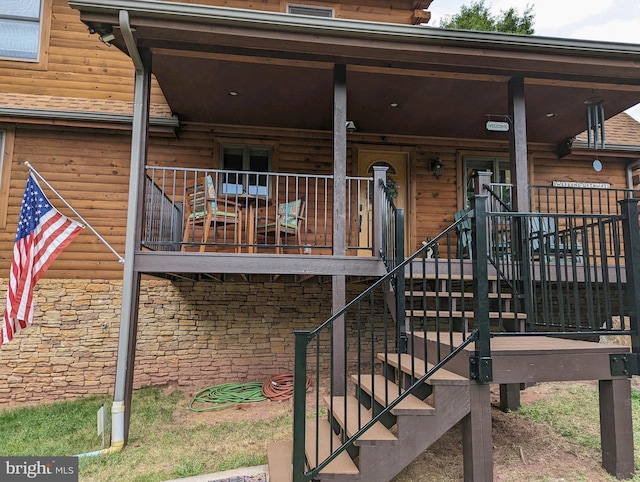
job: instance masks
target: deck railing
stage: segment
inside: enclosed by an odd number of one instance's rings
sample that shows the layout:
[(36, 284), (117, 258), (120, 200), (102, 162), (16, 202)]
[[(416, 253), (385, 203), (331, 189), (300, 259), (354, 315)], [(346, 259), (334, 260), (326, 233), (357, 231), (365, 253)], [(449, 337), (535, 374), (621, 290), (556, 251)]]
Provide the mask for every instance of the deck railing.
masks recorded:
[[(640, 312), (640, 237), (637, 200), (622, 201), (620, 214), (567, 214), (499, 212), (487, 211), (489, 195), (476, 195), (471, 208), (457, 222), (405, 260), (396, 264), (391, 270), (316, 329), (296, 331), (295, 357), (293, 482), (310, 481), (343, 451), (355, 451), (354, 441), (378, 421), (384, 420), (395, 405), (418, 387), (468, 344), (475, 343), (475, 354), (470, 360), (469, 377), (484, 383), (492, 382), (491, 337), (517, 334), (584, 337), (612, 334), (631, 335), (633, 351), (630, 370), (637, 370), (640, 341), (638, 334), (638, 316)], [(413, 371), (406, 379), (398, 378), (398, 389), (384, 388), (384, 400), (370, 402), (374, 419), (364, 422), (359, 410), (348, 412), (346, 395), (360, 397), (362, 383), (389, 385), (372, 375), (383, 374), (383, 367), (401, 363), (401, 352), (410, 352), (415, 367), (417, 358), (436, 362), (424, 376)], [(319, 455), (318, 433), (324, 413), (341, 413), (358, 418), (342, 425), (353, 427), (350, 434), (340, 431), (338, 441), (330, 442), (329, 455)], [(457, 229), (471, 219), (473, 261), (454, 258)], [(617, 240), (621, 231), (624, 245), (613, 244), (614, 256), (610, 256), (604, 239), (610, 230)], [(400, 278), (406, 284), (402, 294), (396, 288), (395, 298), (389, 296), (389, 286), (401, 287)], [(307, 376), (313, 380), (311, 391), (306, 390)], [(409, 335), (407, 345), (403, 344), (402, 334)], [(315, 451), (304, 448), (308, 441)]]
[(635, 276), (632, 260), (635, 248), (623, 240), (626, 232), (638, 231), (638, 221), (621, 214), (585, 214), (515, 213), (489, 212), (488, 225), (494, 227), (489, 236), (488, 261), (496, 270), (501, 281), (515, 290), (514, 310), (524, 315), (527, 322), (505, 329), (504, 325), (498, 326), (498, 331), (556, 332), (591, 335), (609, 330), (631, 332), (630, 316), (636, 308), (635, 302), (627, 296), (629, 277)]
[(583, 187), (569, 185), (565, 186), (546, 186), (534, 185), (529, 187), (531, 212), (578, 214), (621, 214), (619, 201), (625, 199), (640, 198), (640, 190), (613, 188)]
[[(389, 364), (392, 357), (399, 364), (402, 353), (421, 353), (426, 357), (430, 350), (426, 334), (433, 330), (433, 319), (426, 320), (426, 310), (422, 302), (427, 294), (426, 283), (446, 283), (449, 290), (458, 289), (449, 283), (458, 266), (465, 261), (448, 258), (442, 261), (449, 268), (436, 269), (435, 279), (431, 267), (438, 264), (440, 253), (450, 255), (455, 251), (457, 225), (453, 225), (406, 259), (392, 260), (393, 256), (389, 255), (390, 271), (313, 331), (296, 330), (294, 398), (294, 427), (293, 478), (295, 482), (313, 480), (317, 474), (341, 453), (352, 449), (354, 441), (378, 421), (390, 416), (391, 410), (466, 346), (477, 340), (478, 330), (464, 333), (462, 342), (454, 344), (452, 335), (456, 325), (444, 310), (435, 323), (436, 337), (442, 344), (450, 346), (450, 353), (446, 356), (438, 351), (430, 358), (438, 360), (426, 374), (411, 373), (408, 381), (399, 380), (398, 392), (385, 388), (383, 403), (371, 402), (374, 419), (364, 421), (360, 411), (347, 411), (347, 395), (356, 396), (363, 395), (355, 389), (368, 379), (374, 392), (380, 383), (373, 375), (382, 373), (382, 364)], [(339, 442), (330, 442), (329, 456), (321, 456), (317, 448), (321, 420), (326, 411), (330, 413), (341, 412), (354, 419), (344, 424), (351, 427), (351, 434), (339, 433)], [(404, 241), (395, 229), (389, 229), (389, 243), (402, 245)], [(407, 342), (405, 338), (408, 333), (422, 333), (421, 342), (412, 337)], [(397, 226), (400, 222), (398, 211), (390, 210), (397, 215), (388, 225)], [(315, 451), (305, 450), (306, 442), (311, 439)], [(306, 390), (306, 377), (312, 380), (311, 391)], [(470, 281), (466, 292), (472, 292)], [(395, 253), (389, 244), (389, 253)], [(394, 295), (390, 295), (390, 285)]]
[[(154, 250), (166, 250), (296, 254), (331, 254), (333, 245), (333, 175), (320, 175), (247, 171), (188, 169), (147, 166), (142, 246)], [(358, 177), (346, 177), (347, 254), (372, 253), (372, 178)], [(207, 191), (207, 201), (215, 200), (217, 212), (213, 214), (208, 235), (204, 238), (204, 212), (194, 213), (193, 206), (184, 203), (193, 202), (194, 196), (190, 195), (193, 185)], [(287, 211), (293, 206), (301, 209), (294, 214)], [(279, 230), (274, 229), (277, 222), (282, 223)]]
[(388, 271), (392, 270), (400, 263), (404, 260), (404, 210), (396, 207), (394, 201), (393, 195), (383, 180), (379, 180), (379, 193), (381, 197), (381, 217), (382, 243), (380, 255), (386, 266)]
[(165, 184), (157, 185), (153, 182), (151, 177), (147, 176), (145, 182), (144, 215), (145, 222), (143, 225), (143, 230), (142, 237), (146, 246), (156, 251), (175, 251), (179, 249), (179, 245), (182, 235), (182, 230), (183, 208), (182, 203), (175, 203), (170, 196), (166, 196)]

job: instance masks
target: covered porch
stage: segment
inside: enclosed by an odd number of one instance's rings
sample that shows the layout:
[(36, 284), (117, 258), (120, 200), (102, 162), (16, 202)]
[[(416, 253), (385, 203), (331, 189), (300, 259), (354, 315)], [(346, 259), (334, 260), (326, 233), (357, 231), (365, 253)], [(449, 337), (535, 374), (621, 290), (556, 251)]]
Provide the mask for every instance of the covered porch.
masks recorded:
[[(514, 252), (492, 258), (501, 273), (489, 273), (487, 238), (498, 248), (505, 234), (500, 225), (526, 227), (531, 200), (529, 196), (529, 146), (535, 146), (554, 164), (571, 152), (571, 138), (585, 129), (586, 105), (604, 105), (607, 118), (640, 102), (636, 45), (441, 30), (426, 27), (319, 18), (189, 4), (135, 0), (69, 0), (86, 24), (99, 35), (114, 34), (113, 44), (128, 54), (137, 68), (121, 328), (114, 402), (114, 444), (124, 444), (127, 437), (140, 279), (142, 275), (198, 276), (218, 273), (324, 275), (331, 277), (333, 317), (321, 325), (333, 358), (331, 387), (347, 388), (348, 354), (345, 277), (370, 276), (379, 292), (370, 330), (397, 331), (388, 347), (400, 352), (409, 332), (403, 320), (413, 320), (421, 328), (473, 329), (466, 319), (482, 324), (482, 338), (473, 330), (482, 363), (489, 359), (490, 318), (488, 284), (498, 275), (515, 286), (510, 293), (497, 292), (498, 327), (506, 326), (502, 299), (511, 298), (511, 321), (533, 320), (534, 304), (522, 297), (520, 269), (525, 264), (517, 240), (508, 245)], [(385, 225), (385, 190), (355, 166), (349, 125), (361, 131), (360, 146), (425, 152), (423, 161), (443, 160), (456, 172), (438, 192), (424, 188), (439, 175), (427, 165), (408, 164), (405, 174), (408, 219), (415, 220), (410, 235), (417, 239), (431, 235), (420, 223), (434, 217), (433, 205), (444, 210), (447, 224), (466, 203), (461, 151), (500, 152), (508, 158), (512, 182), (509, 217), (499, 213), (479, 223), (476, 216), (462, 216), (457, 224), (405, 260), (402, 242), (404, 223), (396, 210)], [(224, 129), (228, 147), (270, 145), (279, 155), (277, 140), (295, 131), (307, 136), (328, 136), (330, 172), (314, 172), (313, 147), (289, 153), (294, 169), (266, 163), (266, 169), (231, 168), (223, 154), (203, 155), (196, 169), (177, 156), (155, 167), (148, 157), (149, 84), (155, 74), (169, 105), (182, 123), (216, 137)], [(456, 230), (464, 221), (486, 225), (466, 259), (457, 256)], [(305, 208), (294, 215), (298, 232), (271, 232), (268, 220), (285, 213), (281, 206), (303, 200)], [(456, 285), (467, 283), (467, 290), (457, 288), (460, 310), (451, 304), (441, 309), (440, 299), (453, 300), (453, 288), (424, 289), (429, 278), (439, 280), (452, 269)], [(304, 450), (304, 430), (295, 434), (297, 455), (294, 459), (296, 480), (307, 480)], [(420, 291), (407, 295), (402, 284), (415, 264), (420, 266)], [(490, 369), (476, 375), (477, 383), (490, 381)], [(488, 121), (499, 121), (506, 129), (488, 130)], [(525, 241), (546, 241), (540, 230)], [(171, 225), (168, 236), (152, 219)], [(361, 433), (342, 440), (346, 449)], [(435, 299), (435, 311), (426, 306), (427, 296)], [(188, 191), (204, 184), (201, 197)], [(467, 292), (476, 306), (464, 308)], [(294, 416), (299, 423), (305, 420), (304, 408)], [(577, 256), (572, 256), (571, 275), (577, 270)], [(552, 281), (565, 282), (564, 269)], [(206, 190), (208, 175), (216, 196)], [(594, 261), (604, 253), (594, 245)], [(553, 305), (555, 292), (542, 300)], [(204, 202), (204, 212), (196, 207), (198, 198)], [(305, 365), (296, 374), (304, 381)], [(366, 207), (373, 186), (372, 208)], [(378, 355), (371, 343), (371, 359)]]

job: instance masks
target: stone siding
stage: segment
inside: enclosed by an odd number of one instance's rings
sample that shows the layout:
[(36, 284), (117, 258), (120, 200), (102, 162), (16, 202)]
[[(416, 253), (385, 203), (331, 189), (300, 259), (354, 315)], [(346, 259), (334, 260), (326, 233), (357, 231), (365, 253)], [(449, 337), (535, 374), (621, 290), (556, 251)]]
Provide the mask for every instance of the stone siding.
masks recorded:
[[(134, 383), (134, 387), (174, 385), (199, 388), (226, 382), (264, 381), (273, 374), (293, 371), (294, 329), (313, 329), (329, 317), (331, 308), (331, 283), (318, 278), (299, 283), (292, 279), (272, 282), (266, 276), (261, 280), (227, 277), (224, 282), (213, 280), (194, 282), (185, 281), (142, 280)], [(35, 323), (0, 348), (0, 405), (71, 399), (91, 394), (113, 393), (119, 331), (122, 283), (118, 281), (98, 281), (42, 279), (35, 288)], [(0, 296), (6, 297), (6, 279), (0, 287)], [(362, 290), (362, 284), (353, 288), (358, 292)]]

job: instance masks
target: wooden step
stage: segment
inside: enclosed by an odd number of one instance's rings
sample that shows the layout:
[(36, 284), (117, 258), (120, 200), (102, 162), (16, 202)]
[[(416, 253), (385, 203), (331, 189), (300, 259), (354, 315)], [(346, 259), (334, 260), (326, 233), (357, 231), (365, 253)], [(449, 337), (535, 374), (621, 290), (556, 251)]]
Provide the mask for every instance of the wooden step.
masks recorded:
[[(345, 431), (348, 437), (353, 436), (358, 430), (372, 419), (372, 412), (359, 403), (359, 402), (354, 396), (335, 396), (324, 398), (334, 418)], [(374, 445), (395, 444), (397, 439), (382, 423), (377, 422), (356, 440), (355, 445)], [(358, 411), (360, 411), (360, 421), (358, 418)]]
[[(463, 298), (474, 298), (474, 292), (459, 292), (453, 291), (450, 293), (447, 291), (428, 291), (426, 292), (414, 290), (412, 291), (408, 290), (404, 293), (407, 297), (422, 298), (423, 296), (429, 298), (437, 297), (442, 298)], [(512, 299), (512, 293), (501, 293), (489, 292), (488, 297), (492, 299)]]
[[(474, 318), (474, 313), (470, 311), (466, 311), (432, 310), (406, 310), (406, 315), (414, 317), (447, 318), (467, 318), (469, 319)], [(489, 319), (498, 319), (501, 317), (504, 319), (513, 319), (526, 320), (527, 318), (525, 313), (502, 312), (502, 313), (493, 311), (489, 313)]]
[[(306, 457), (309, 465), (313, 468), (327, 459), (332, 452), (342, 445), (340, 438), (334, 433), (328, 421), (323, 419), (310, 419), (306, 421), (305, 446)], [(360, 473), (357, 467), (350, 457), (347, 451), (343, 451), (322, 470), (317, 478), (327, 478), (341, 480), (359, 480)], [(318, 430), (316, 438), (316, 429)]]
[[(381, 375), (361, 375), (359, 380), (357, 375), (352, 375), (351, 378), (357, 385), (360, 381), (360, 388), (373, 397), (382, 406), (387, 406), (387, 395), (389, 404), (398, 397), (399, 389), (398, 385), (387, 379)], [(405, 398), (395, 407), (390, 411), (394, 415), (433, 415), (436, 411), (431, 405), (410, 394)], [(375, 393), (373, 393), (373, 388), (375, 384)]]
[[(422, 360), (407, 354), (400, 354), (400, 365), (398, 362), (398, 353), (378, 353), (377, 358), (382, 361), (397, 369), (400, 366), (401, 371), (416, 378), (420, 378), (426, 374), (427, 370), (433, 368), (433, 364), (427, 364)], [(444, 369), (440, 368), (425, 381), (432, 385), (442, 384), (440, 385), (468, 385), (469, 379)]]
[(292, 482), (293, 478), (292, 465), (292, 441), (285, 441), (283, 442), (272, 443), (267, 446), (267, 458), (269, 470), (269, 478), (270, 482)]
[[(407, 279), (423, 279), (443, 281), (473, 281), (473, 274), (463, 274), (465, 275), (458, 274), (448, 273), (448, 270), (440, 270), (437, 276), (434, 272), (423, 273), (422, 270), (414, 270), (410, 276), (409, 272), (405, 277)], [(498, 276), (496, 275), (488, 275), (488, 281), (498, 281)]]

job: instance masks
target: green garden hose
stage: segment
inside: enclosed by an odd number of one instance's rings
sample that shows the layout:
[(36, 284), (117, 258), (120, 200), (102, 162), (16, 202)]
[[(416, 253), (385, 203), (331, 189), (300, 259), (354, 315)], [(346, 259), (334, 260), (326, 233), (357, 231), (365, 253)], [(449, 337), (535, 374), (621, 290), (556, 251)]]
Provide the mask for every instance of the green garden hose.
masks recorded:
[[(259, 402), (267, 399), (262, 393), (263, 382), (250, 382), (245, 384), (233, 383), (228, 383), (214, 386), (203, 389), (196, 393), (189, 407), (193, 412), (200, 412), (227, 408), (243, 402)], [(194, 407), (195, 404), (207, 404), (207, 406)]]

